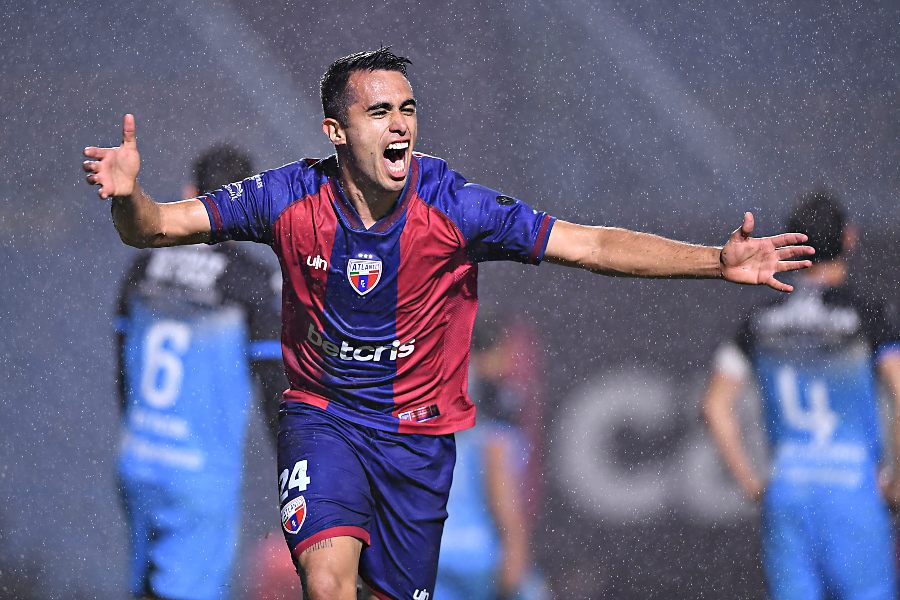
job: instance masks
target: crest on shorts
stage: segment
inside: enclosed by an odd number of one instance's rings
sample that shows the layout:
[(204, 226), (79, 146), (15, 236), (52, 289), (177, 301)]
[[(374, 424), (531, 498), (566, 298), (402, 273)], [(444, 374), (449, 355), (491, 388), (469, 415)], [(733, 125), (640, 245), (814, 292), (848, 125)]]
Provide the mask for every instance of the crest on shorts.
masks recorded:
[(348, 260), (347, 275), (350, 282), (355, 291), (360, 295), (364, 295), (371, 291), (377, 285), (381, 278), (382, 268), (382, 261), (373, 259), (370, 255), (365, 255), (360, 258), (352, 258)]
[(307, 512), (306, 502), (304, 496), (299, 496), (286, 504), (281, 510), (281, 515), (283, 527), (286, 532), (290, 534), (295, 534), (299, 532), (305, 520)]

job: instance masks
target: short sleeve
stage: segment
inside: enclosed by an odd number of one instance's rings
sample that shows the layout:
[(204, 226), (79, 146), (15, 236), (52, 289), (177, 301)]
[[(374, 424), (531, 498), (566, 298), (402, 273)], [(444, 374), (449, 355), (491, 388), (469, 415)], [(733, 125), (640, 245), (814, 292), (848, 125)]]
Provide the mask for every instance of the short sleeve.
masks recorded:
[(280, 271), (276, 264), (256, 258), (236, 244), (225, 245), (232, 257), (224, 282), (226, 296), (240, 304), (244, 309), (247, 316), (251, 349), (251, 358), (263, 360), (272, 359), (281, 360), (280, 335), (281, 320), (280, 315), (281, 282)]
[(900, 353), (900, 313), (900, 308), (893, 304), (875, 303), (870, 303), (861, 310), (866, 334), (870, 341), (876, 357), (876, 361), (888, 355), (895, 356)]
[(289, 165), (250, 177), (242, 181), (231, 183), (199, 197), (207, 211), (211, 226), (210, 244), (228, 240), (270, 242), (272, 225), (287, 205), (294, 199), (304, 195), (302, 191), (293, 189), (297, 179), (291, 176), (292, 170)]
[(751, 368), (749, 360), (747, 356), (737, 344), (732, 341), (724, 343), (717, 348), (713, 356), (713, 369), (717, 372), (723, 373), (737, 380), (745, 380), (749, 378), (751, 372)]
[(480, 185), (463, 182), (456, 190), (455, 220), (465, 239), (469, 256), (476, 262), (503, 260), (509, 260), (538, 265), (543, 258), (551, 229), (555, 219), (546, 213), (535, 210), (520, 200)]

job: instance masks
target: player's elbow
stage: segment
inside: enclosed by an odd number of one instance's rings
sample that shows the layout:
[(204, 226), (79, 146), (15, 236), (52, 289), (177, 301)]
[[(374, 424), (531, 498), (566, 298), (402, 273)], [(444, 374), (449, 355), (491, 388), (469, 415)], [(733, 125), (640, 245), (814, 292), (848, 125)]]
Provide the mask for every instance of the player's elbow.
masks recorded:
[(163, 232), (143, 231), (132, 231), (116, 228), (122, 242), (127, 245), (139, 249), (154, 248), (164, 246), (166, 237)]
[(117, 230), (121, 241), (127, 245), (135, 248), (142, 249), (151, 247), (149, 239), (145, 236), (136, 235), (132, 233), (118, 229)]

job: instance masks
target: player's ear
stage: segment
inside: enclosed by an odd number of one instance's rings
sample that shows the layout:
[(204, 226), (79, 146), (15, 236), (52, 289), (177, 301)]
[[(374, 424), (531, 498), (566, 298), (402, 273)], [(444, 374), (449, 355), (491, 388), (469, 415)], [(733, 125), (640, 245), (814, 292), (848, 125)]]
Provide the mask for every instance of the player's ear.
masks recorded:
[(336, 146), (346, 144), (346, 137), (344, 129), (340, 123), (340, 122), (333, 118), (327, 117), (322, 121), (322, 128), (324, 133), (328, 137), (332, 144)]

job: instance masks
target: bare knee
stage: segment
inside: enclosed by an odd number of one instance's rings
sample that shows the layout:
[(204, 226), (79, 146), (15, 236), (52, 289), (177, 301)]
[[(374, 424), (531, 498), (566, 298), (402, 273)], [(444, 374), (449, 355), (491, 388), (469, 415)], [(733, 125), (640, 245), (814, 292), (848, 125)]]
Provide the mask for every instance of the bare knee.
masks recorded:
[(359, 540), (349, 537), (337, 537), (323, 540), (303, 552), (299, 558), (301, 579), (305, 597), (309, 600), (356, 600), (356, 585), (360, 553), (362, 545)]
[(356, 600), (357, 596), (356, 583), (357, 579), (355, 575), (349, 577), (341, 573), (319, 567), (309, 571), (303, 570), (302, 574), (304, 598), (308, 600)]

